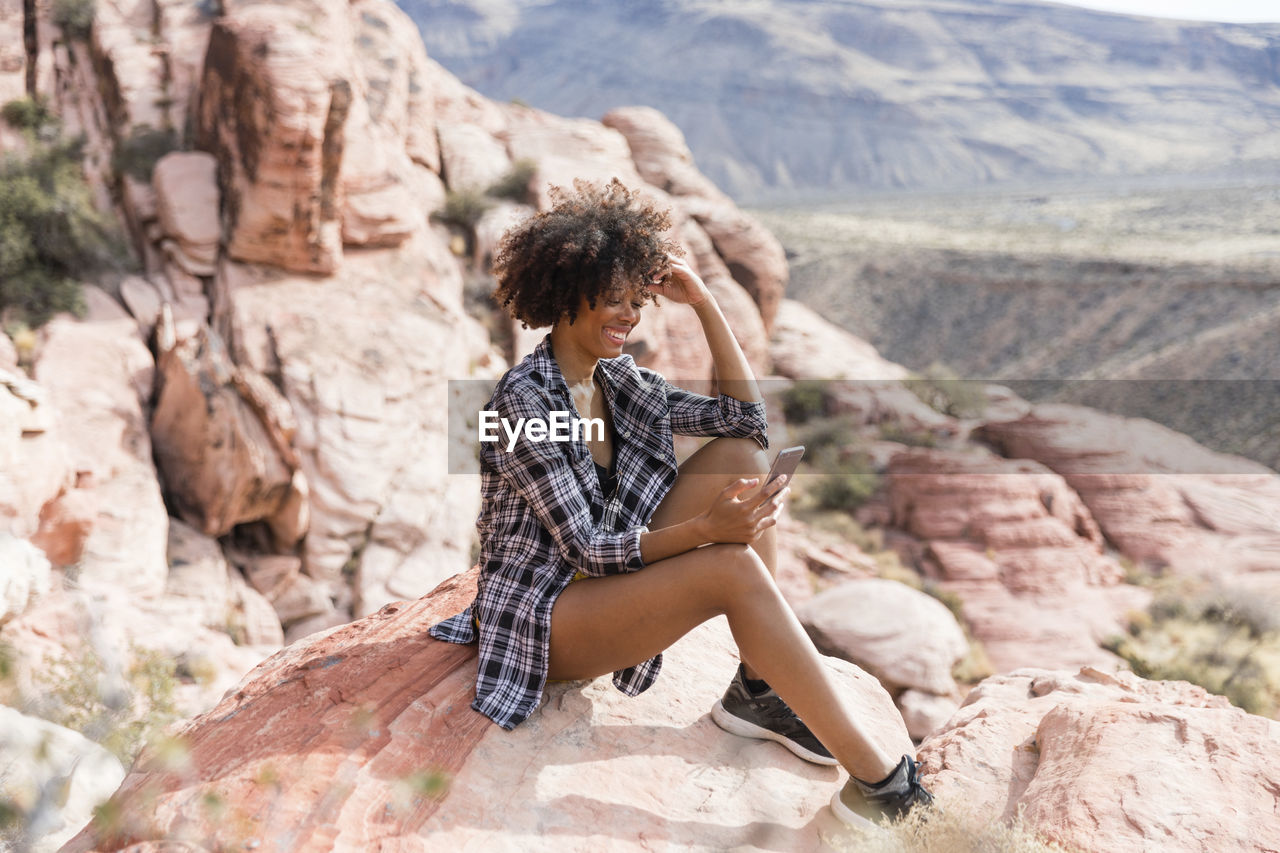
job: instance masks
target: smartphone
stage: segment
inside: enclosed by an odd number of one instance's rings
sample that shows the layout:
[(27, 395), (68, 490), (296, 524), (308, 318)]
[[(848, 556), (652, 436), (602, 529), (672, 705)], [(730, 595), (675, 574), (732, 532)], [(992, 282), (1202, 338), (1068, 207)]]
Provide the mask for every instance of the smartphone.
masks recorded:
[(775, 459), (764, 482), (765, 487), (776, 478), (783, 475), (793, 475), (796, 470), (805, 450), (804, 446), (794, 446), (783, 449)]

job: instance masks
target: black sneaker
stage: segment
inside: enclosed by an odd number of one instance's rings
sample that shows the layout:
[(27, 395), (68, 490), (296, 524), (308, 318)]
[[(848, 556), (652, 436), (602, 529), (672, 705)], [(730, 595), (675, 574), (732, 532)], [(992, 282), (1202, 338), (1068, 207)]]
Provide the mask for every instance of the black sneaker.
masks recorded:
[(753, 695), (746, 685), (742, 668), (738, 671), (723, 697), (717, 701), (711, 712), (712, 719), (724, 730), (737, 735), (772, 740), (784, 746), (799, 757), (812, 763), (831, 766), (839, 763), (771, 687), (759, 695)]
[(921, 765), (908, 755), (904, 755), (897, 767), (886, 779), (878, 783), (870, 784), (851, 777), (842, 790), (836, 793), (831, 800), (831, 808), (836, 817), (847, 825), (855, 827), (866, 827), (883, 818), (895, 819), (916, 808), (928, 807), (933, 804), (933, 795), (920, 783), (919, 774)]

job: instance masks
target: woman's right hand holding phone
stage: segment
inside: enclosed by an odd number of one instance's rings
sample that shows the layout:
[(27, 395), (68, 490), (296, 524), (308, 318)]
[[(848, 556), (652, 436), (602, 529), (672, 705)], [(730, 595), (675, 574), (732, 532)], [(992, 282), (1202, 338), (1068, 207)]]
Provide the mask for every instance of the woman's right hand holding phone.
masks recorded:
[(699, 519), (707, 542), (751, 544), (766, 530), (776, 524), (784, 502), (790, 492), (788, 475), (782, 475), (769, 482), (763, 489), (756, 490), (760, 477), (739, 479), (727, 485)]

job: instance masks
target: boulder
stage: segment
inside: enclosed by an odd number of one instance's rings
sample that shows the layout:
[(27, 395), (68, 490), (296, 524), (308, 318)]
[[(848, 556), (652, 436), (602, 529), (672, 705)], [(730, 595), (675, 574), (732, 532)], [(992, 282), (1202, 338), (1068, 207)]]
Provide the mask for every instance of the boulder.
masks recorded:
[(968, 653), (968, 641), (950, 611), (940, 601), (897, 581), (876, 578), (847, 581), (818, 594), (799, 608), (796, 613), (819, 649), (854, 663), (876, 676), (891, 693), (908, 688), (945, 696), (957, 690), (951, 669)]
[[(94, 809), (108, 798), (124, 778), (125, 772), (116, 757), (79, 733), (0, 705), (0, 801), (17, 812), (6, 817), (17, 821), (17, 829), (26, 836), (16, 848), (35, 853), (54, 853), (93, 817)], [(6, 823), (6, 839), (14, 839), (13, 825)]]
[[(207, 536), (223, 536), (239, 524), (271, 518), (281, 510), (293, 490), (295, 456), (291, 447), (295, 421), (287, 402), (273, 385), (250, 367), (233, 365), (219, 335), (203, 326), (193, 336), (162, 347), (158, 365), (160, 376), (159, 389), (150, 425), (157, 461), (169, 494), (180, 515)], [(280, 543), (287, 548), (294, 542)]]
[[(310, 11), (286, 6), (247, 6), (217, 19), (213, 24), (200, 87), (199, 112), (195, 122), (197, 147), (217, 157), (228, 251), (235, 259), (279, 265), (292, 270), (330, 273), (341, 263), (341, 187), (338, 178), (343, 156), (344, 130), (353, 97), (344, 43), (350, 39), (345, 32), (335, 50), (331, 28), (346, 17), (330, 1)], [(251, 109), (240, 109), (248, 92), (253, 93)]]
[(217, 180), (217, 161), (211, 154), (201, 151), (177, 151), (165, 155), (157, 161), (152, 177), (155, 190), (158, 219), (166, 236), (176, 244), (175, 260), (189, 273), (195, 275), (211, 275), (216, 261), (221, 232), (219, 217), (219, 196)]
[(914, 740), (920, 741), (942, 728), (961, 705), (955, 695), (940, 695), (913, 689), (908, 689), (901, 692), (895, 699), (909, 733)]
[(440, 147), (441, 169), (444, 179), (450, 190), (456, 192), (469, 190), (483, 192), (506, 174), (511, 167), (511, 162), (504, 144), (482, 128), (474, 125), (442, 122), (437, 127)]
[[(47, 390), (18, 372), (0, 367), (0, 530), (25, 539), (38, 530), (42, 510), (74, 483), (68, 448), (60, 439), (55, 412)], [(8, 337), (0, 333), (0, 340), (8, 341)]]
[(920, 759), (926, 764), (925, 781), (942, 804), (963, 802), (980, 821), (1008, 821), (1020, 812), (1025, 826), (1040, 836), (1070, 848), (1104, 853), (1139, 850), (1182, 851), (1222, 850), (1270, 852), (1280, 836), (1280, 811), (1276, 810), (1280, 774), (1270, 757), (1280, 745), (1280, 728), (1275, 721), (1249, 714), (1187, 682), (1150, 682), (1127, 672), (1108, 674), (1086, 668), (1073, 672), (1026, 669), (988, 679), (975, 688), (949, 723), (920, 746)]
[[(288, 444), (307, 483), (309, 524), (301, 552), (305, 576), (324, 585), (307, 601), (336, 600), (348, 617), (373, 612), (391, 600), (421, 595), (468, 563), (479, 497), (475, 479), (449, 476), (447, 461), (448, 381), (494, 376), (501, 366), (493, 359), (486, 331), (460, 308), (461, 284), (457, 264), (432, 230), (398, 250), (373, 250), (350, 254), (339, 276), (303, 278), (236, 264), (224, 264), (217, 284), (225, 296), (225, 323), (236, 346), (235, 360), (242, 368), (276, 378), (297, 426)], [(281, 614), (285, 622), (316, 614), (292, 612)], [(353, 582), (354, 601), (339, 594)]]
[[(164, 839), (216, 849), (236, 843), (270, 843), (280, 850), (483, 849), (562, 850), (568, 848), (646, 849), (657, 840), (676, 848), (816, 849), (836, 822), (821, 809), (842, 782), (841, 770), (803, 763), (775, 743), (729, 736), (707, 714), (738, 663), (723, 619), (702, 626), (673, 646), (656, 686), (632, 699), (614, 690), (608, 679), (551, 685), (542, 708), (513, 731), (504, 731), (470, 709), (475, 674), (475, 649), (430, 640), (426, 627), (461, 607), (474, 593), (475, 572), (452, 579), (420, 601), (392, 603), (374, 615), (291, 646), (264, 663), (212, 710), (177, 732), (187, 756), (179, 768), (159, 753), (144, 754), (114, 797), (112, 810), (123, 817), (112, 826), (91, 825), (68, 845), (67, 851), (114, 850)], [(912, 749), (888, 697), (874, 680), (841, 661), (830, 665), (846, 701), (864, 713), (870, 736), (895, 755)]]

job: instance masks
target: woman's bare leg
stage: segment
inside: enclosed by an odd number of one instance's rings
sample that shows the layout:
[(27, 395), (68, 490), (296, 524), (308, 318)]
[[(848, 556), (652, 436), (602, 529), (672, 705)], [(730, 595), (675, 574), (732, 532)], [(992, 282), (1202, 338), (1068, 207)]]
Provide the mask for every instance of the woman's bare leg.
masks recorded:
[[(681, 464), (676, 482), (655, 511), (648, 525), (649, 529), (658, 529), (684, 521), (704, 511), (729, 483), (744, 477), (759, 477), (763, 480), (770, 467), (769, 455), (751, 438), (716, 438), (706, 443)], [(756, 552), (771, 576), (776, 577), (777, 557), (777, 528), (770, 527), (760, 535), (750, 547)], [(744, 661), (745, 675), (753, 679), (763, 677)]]
[(638, 572), (573, 582), (558, 598), (552, 614), (549, 678), (567, 680), (592, 678), (636, 664), (664, 650), (697, 625), (718, 615), (726, 615), (741, 655), (766, 680), (852, 775), (865, 781), (885, 778), (896, 766), (900, 757), (885, 754), (867, 735), (843, 701), (820, 657), (757, 554), (744, 545), (712, 545), (659, 561)]

